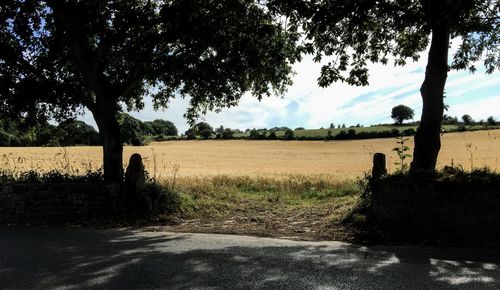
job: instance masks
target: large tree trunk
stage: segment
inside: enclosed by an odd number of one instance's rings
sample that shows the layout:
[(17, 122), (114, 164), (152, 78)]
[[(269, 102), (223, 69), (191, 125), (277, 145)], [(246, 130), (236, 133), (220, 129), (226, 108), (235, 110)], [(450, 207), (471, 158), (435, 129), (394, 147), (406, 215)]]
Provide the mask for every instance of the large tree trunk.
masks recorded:
[(411, 171), (434, 171), (436, 166), (437, 159), (441, 144), (440, 140), (441, 126), (443, 114), (443, 97), (448, 68), (448, 52), (450, 35), (447, 26), (443, 24), (433, 27), (431, 43), (426, 70), (425, 78), (420, 90), (423, 101), (423, 106), (421, 120), (415, 136), (414, 158), (411, 164)]
[(103, 141), (103, 158), (104, 180), (110, 182), (123, 183), (123, 147), (121, 142), (120, 129), (117, 119), (116, 114), (104, 111), (93, 111), (94, 118), (96, 122)]

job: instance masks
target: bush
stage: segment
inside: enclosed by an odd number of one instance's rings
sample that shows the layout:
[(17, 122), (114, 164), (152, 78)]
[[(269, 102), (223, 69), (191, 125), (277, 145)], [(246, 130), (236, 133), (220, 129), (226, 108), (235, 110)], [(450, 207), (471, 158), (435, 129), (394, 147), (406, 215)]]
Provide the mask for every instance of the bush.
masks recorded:
[(146, 207), (139, 210), (143, 213), (150, 217), (162, 214), (166, 214), (178, 212), (180, 207), (180, 203), (179, 196), (172, 190), (164, 186), (153, 180), (151, 180), (146, 183), (142, 197), (138, 204), (139, 207)]
[(405, 136), (412, 136), (416, 134), (416, 130), (412, 128), (407, 129), (403, 130), (402, 134)]
[(284, 139), (287, 140), (293, 140), (294, 138), (294, 131), (290, 129), (287, 129), (284, 134)]
[(476, 169), (471, 172), (466, 172), (460, 167), (446, 167), (435, 173), (424, 172), (391, 174), (373, 182), (367, 175), (365, 181), (364, 192), (358, 204), (342, 222), (359, 230), (359, 239), (375, 239), (379, 242), (404, 242), (460, 246), (477, 246), (498, 247), (500, 240), (500, 232), (496, 221), (499, 217), (500, 197), (497, 190), (500, 185), (500, 175), (486, 168)]
[(343, 140), (347, 139), (347, 134), (345, 130), (341, 130), (334, 138), (336, 140)]
[(400, 133), (398, 129), (395, 128), (391, 130), (391, 133), (392, 137), (395, 137), (400, 135)]

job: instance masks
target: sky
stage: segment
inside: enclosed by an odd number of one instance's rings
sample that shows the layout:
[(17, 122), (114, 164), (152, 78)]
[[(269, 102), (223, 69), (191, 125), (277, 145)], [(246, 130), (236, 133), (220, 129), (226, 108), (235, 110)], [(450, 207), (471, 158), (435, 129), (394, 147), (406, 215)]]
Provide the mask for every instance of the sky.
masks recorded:
[[(353, 125), (360, 124), (365, 126), (393, 122), (390, 116), (392, 107), (401, 104), (414, 108), (416, 121), (420, 118), (422, 106), (419, 90), (424, 78), (427, 55), (426, 50), (417, 62), (408, 62), (406, 66), (400, 66), (373, 64), (369, 66), (369, 86), (356, 87), (341, 83), (335, 83), (326, 88), (320, 88), (317, 84), (317, 79), (320, 73), (321, 63), (314, 63), (311, 55), (306, 55), (301, 62), (294, 65), (293, 85), (289, 87), (283, 98), (273, 96), (260, 101), (248, 94), (242, 97), (238, 107), (224, 109), (219, 113), (210, 112), (199, 120), (209, 122), (214, 128), (221, 126), (234, 129), (268, 128), (286, 126), (291, 128), (302, 127), (313, 129), (323, 127), (327, 128), (332, 123), (336, 126), (340, 124)], [(473, 75), (468, 71), (449, 71), (445, 90), (446, 94), (445, 103), (450, 107), (445, 114), (460, 117), (467, 113), (476, 121), (493, 116), (500, 121), (500, 72), (496, 71), (492, 74), (486, 74), (483, 66), (479, 62), (478, 69)], [(170, 102), (168, 109), (156, 111), (152, 108), (151, 98), (145, 97), (145, 109), (139, 112), (129, 112), (133, 116), (144, 121), (163, 119), (173, 121), (182, 134), (189, 126), (183, 116), (188, 106), (189, 99), (175, 99)], [(91, 115), (87, 113), (80, 119), (96, 127)], [(450, 60), (456, 45), (452, 44)]]

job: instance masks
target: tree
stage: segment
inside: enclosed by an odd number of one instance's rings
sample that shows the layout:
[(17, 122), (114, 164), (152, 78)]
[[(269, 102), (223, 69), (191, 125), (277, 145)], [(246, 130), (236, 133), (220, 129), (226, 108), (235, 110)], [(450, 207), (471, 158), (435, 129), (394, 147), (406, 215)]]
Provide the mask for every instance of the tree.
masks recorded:
[(294, 138), (294, 131), (290, 129), (287, 129), (284, 133), (284, 139), (287, 140), (293, 140)]
[(205, 139), (209, 139), (214, 133), (213, 127), (208, 124), (209, 123), (204, 122), (200, 122), (196, 124), (195, 124), (193, 128), (195, 134)]
[(187, 140), (192, 140), (196, 139), (196, 135), (193, 129), (188, 129), (185, 133)]
[(472, 124), (473, 120), (471, 116), (467, 114), (464, 114), (462, 117), (462, 119), (465, 125), (469, 125)]
[(490, 125), (493, 126), (497, 124), (497, 123), (496, 119), (492, 116), (491, 116), (487, 118), (487, 122), (489, 126)]
[(143, 95), (151, 94), (155, 108), (166, 107), (171, 98), (190, 96), (190, 105), (185, 115), (192, 124), (196, 117), (208, 111), (236, 105), (244, 92), (250, 92), (259, 99), (272, 93), (282, 95), (291, 81), (291, 64), (301, 56), (294, 47), (299, 34), (286, 32), (278, 19), (266, 8), (252, 0), (230, 0), (226, 1), (192, 0), (154, 1), (129, 0), (85, 1), (53, 0), (38, 1), (28, 0), (8, 0), (0, 3), (0, 115), (24, 116), (28, 119), (35, 119), (41, 116), (59, 120), (75, 116), (85, 107), (92, 113), (103, 140), (104, 180), (121, 182), (123, 177), (122, 148), (119, 124), (117, 118), (119, 112), (143, 109)]
[(144, 123), (150, 131), (149, 133), (152, 135), (158, 135), (175, 136), (178, 134), (178, 130), (176, 126), (175, 126), (173, 122), (166, 120), (158, 119), (156, 119), (152, 121), (148, 121), (144, 122)]
[(234, 137), (235, 131), (234, 131), (230, 128), (225, 128), (222, 134), (222, 139), (233, 139)]
[[(60, 123), (57, 127), (57, 131), (60, 132), (58, 138), (57, 142), (62, 146), (87, 145), (95, 145), (100, 144), (100, 140), (98, 132), (91, 126), (81, 121), (70, 119)], [(41, 141), (45, 143), (52, 141), (47, 135), (47, 141)], [(54, 133), (54, 130), (50, 130), (47, 134)]]
[[(353, 85), (368, 85), (368, 63), (388, 64), (390, 56), (394, 58), (394, 65), (405, 65), (408, 59), (417, 60), (430, 43), (425, 78), (420, 90), (423, 102), (422, 115), (415, 137), (414, 157), (411, 166), (411, 170), (434, 170), (441, 145), (440, 132), (443, 113), (443, 94), (449, 68), (476, 70), (475, 63), (482, 58), (488, 74), (500, 67), (500, 33), (498, 12), (500, 8), (500, 2), (496, 0), (402, 0), (398, 1), (386, 0), (334, 0), (328, 1), (310, 0), (270, 0), (269, 4), (272, 11), (286, 15), (292, 24), (289, 29), (297, 29), (305, 32), (306, 43), (303, 48), (305, 52), (313, 53), (315, 61), (320, 62), (326, 55), (330, 60), (322, 68), (318, 81), (320, 86), (328, 86), (334, 82), (341, 81)], [(453, 57), (452, 64), (448, 66), (448, 51), (452, 37), (462, 42)]]
[(395, 120), (396, 124), (401, 125), (404, 121), (405, 120), (409, 120), (413, 118), (414, 116), (414, 111), (410, 107), (403, 105), (398, 105), (394, 107), (393, 106), (391, 113), (391, 118)]
[(249, 139), (254, 140), (260, 139), (259, 138), (260, 136), (257, 130), (254, 128), (255, 129), (251, 129), (249, 132)]
[(121, 144), (128, 144), (136, 146), (139, 146), (143, 144), (143, 132), (144, 125), (141, 120), (135, 118), (126, 113), (119, 113), (117, 119), (119, 126), (120, 130)]
[(222, 136), (224, 132), (224, 127), (221, 125), (219, 128), (215, 129), (216, 139), (222, 139)]

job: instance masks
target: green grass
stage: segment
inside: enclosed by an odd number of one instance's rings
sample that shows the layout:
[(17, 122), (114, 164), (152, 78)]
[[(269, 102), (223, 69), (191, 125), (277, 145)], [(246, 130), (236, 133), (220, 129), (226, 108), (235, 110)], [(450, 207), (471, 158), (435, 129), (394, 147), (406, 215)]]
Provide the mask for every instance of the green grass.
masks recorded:
[(175, 189), (180, 198), (181, 204), (181, 213), (184, 218), (223, 218), (237, 215), (250, 216), (257, 216), (270, 212), (284, 215), (305, 210), (324, 209), (334, 209), (329, 218), (333, 220), (340, 220), (355, 206), (363, 186), (355, 180), (338, 181), (329, 176), (289, 175), (291, 176), (265, 177), (231, 176), (197, 177), (182, 177), (177, 179), (175, 185), (163, 180), (164, 185)]

